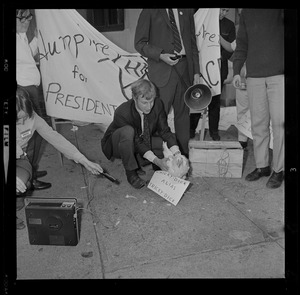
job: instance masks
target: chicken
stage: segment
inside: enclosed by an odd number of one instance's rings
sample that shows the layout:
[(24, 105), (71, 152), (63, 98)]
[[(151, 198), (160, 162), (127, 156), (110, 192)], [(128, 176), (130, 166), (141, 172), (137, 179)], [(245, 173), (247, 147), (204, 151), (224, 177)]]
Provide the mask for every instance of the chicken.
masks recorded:
[(164, 157), (168, 159), (167, 162), (168, 168), (169, 166), (168, 173), (175, 177), (177, 177), (185, 179), (187, 174), (189, 170), (189, 162), (187, 158), (181, 154), (174, 156), (167, 146), (166, 142), (163, 142), (163, 151)]

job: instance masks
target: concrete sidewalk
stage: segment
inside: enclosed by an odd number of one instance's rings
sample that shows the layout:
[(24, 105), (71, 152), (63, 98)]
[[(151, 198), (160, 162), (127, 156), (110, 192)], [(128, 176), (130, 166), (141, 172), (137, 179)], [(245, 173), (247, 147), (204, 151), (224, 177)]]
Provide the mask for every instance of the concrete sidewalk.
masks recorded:
[[(176, 207), (147, 188), (136, 190), (127, 183), (122, 165), (120, 160), (108, 161), (101, 151), (100, 142), (103, 135), (98, 125), (79, 126), (77, 131), (72, 131), (72, 124), (61, 124), (58, 131), (74, 144), (91, 160), (100, 160), (102, 166), (108, 169), (110, 173), (121, 181), (121, 185), (116, 185), (105, 178), (94, 176), (77, 164), (64, 158), (64, 166), (60, 165), (58, 153), (50, 144), (45, 143), (45, 149), (40, 164), (40, 170), (47, 170), (48, 174), (40, 180), (52, 182), (52, 187), (48, 190), (32, 192), (33, 197), (76, 197), (81, 207), (80, 240), (77, 246), (42, 246), (29, 244), (27, 228), (17, 231), (17, 279), (95, 279), (118, 278), (284, 278), (284, 183), (279, 189), (271, 190), (266, 188), (267, 177), (252, 183), (244, 181), (244, 177), (255, 168), (252, 141), (244, 153), (244, 170), (242, 179), (230, 178), (189, 178), (193, 185), (183, 196)], [(232, 125), (228, 130), (220, 132), (222, 140), (237, 140), (237, 129)], [(153, 173), (151, 166), (147, 166), (145, 179), (150, 180)], [(17, 216), (25, 220), (25, 208), (17, 212)], [(210, 140), (207, 134), (205, 139)]]

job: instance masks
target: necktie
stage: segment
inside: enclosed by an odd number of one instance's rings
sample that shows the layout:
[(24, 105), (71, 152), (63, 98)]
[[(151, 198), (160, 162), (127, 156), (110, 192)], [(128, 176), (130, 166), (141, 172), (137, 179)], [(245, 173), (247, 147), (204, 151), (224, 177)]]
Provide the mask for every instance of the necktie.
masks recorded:
[(172, 9), (168, 9), (169, 17), (173, 33), (174, 41), (174, 50), (178, 53), (180, 53), (182, 46), (179, 33), (175, 20), (174, 14)]
[(150, 148), (151, 148), (151, 140), (149, 126), (148, 116), (145, 113), (144, 115), (144, 122), (143, 139), (144, 143)]

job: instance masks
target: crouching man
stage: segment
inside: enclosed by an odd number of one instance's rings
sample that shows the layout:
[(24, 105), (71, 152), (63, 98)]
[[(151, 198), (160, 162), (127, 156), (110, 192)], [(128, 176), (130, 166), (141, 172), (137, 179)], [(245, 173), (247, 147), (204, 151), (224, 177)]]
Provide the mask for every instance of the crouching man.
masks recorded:
[(166, 142), (169, 149), (174, 155), (181, 154), (177, 142), (175, 135), (171, 131), (167, 122), (167, 118), (162, 101), (156, 95), (156, 89), (153, 83), (144, 79), (140, 79), (131, 84), (132, 95), (132, 99), (123, 103), (116, 109), (112, 123), (108, 127), (102, 139), (101, 143), (103, 152), (108, 159), (117, 158), (121, 159), (125, 170), (128, 182), (135, 188), (139, 189), (145, 186), (146, 182), (138, 176), (144, 172), (140, 167), (138, 157), (143, 158), (152, 163), (154, 169), (168, 170), (167, 160), (163, 154), (163, 141)]

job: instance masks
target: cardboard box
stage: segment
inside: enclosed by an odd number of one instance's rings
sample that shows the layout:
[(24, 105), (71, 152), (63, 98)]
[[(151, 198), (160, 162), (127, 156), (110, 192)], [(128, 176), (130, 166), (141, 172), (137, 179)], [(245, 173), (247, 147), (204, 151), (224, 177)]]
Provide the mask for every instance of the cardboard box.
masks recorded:
[(218, 177), (237, 178), (241, 178), (242, 174), (243, 158), (243, 149), (238, 141), (199, 141), (191, 140), (189, 143), (190, 150), (189, 155), (191, 174), (192, 177)]

